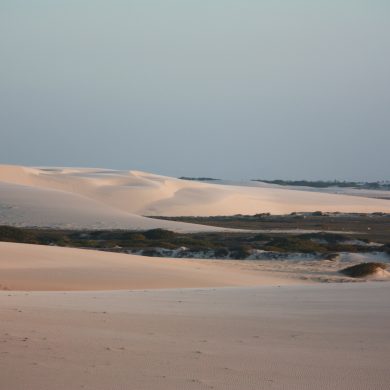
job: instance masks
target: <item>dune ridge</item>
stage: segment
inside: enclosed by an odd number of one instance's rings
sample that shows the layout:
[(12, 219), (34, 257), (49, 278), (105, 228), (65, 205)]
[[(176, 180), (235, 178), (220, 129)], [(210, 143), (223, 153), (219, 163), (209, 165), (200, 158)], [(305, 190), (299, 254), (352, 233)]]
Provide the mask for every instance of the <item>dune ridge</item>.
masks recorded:
[(266, 213), (287, 214), (295, 211), (354, 212), (390, 212), (390, 204), (388, 200), (279, 188), (263, 186), (257, 187), (222, 185), (189, 181), (137, 171), (124, 171), (94, 168), (40, 168), (5, 165), (0, 165), (0, 213), (1, 223), (6, 224), (29, 226), (45, 226), (81, 228), (110, 228), (145, 229), (159, 227), (180, 231), (216, 230), (215, 228), (151, 219), (144, 216), (203, 216)]

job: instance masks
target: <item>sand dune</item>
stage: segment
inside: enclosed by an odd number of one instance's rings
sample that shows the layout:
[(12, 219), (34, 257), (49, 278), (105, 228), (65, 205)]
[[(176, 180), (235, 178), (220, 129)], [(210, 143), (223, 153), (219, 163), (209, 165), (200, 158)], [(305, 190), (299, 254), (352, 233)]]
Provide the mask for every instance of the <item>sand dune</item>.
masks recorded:
[(0, 182), (0, 224), (25, 227), (32, 226), (58, 228), (81, 229), (122, 229), (145, 230), (156, 228), (162, 228), (180, 232), (217, 231), (222, 229), (185, 223), (166, 221), (150, 218), (126, 212), (88, 197), (74, 193), (60, 190)]
[(163, 227), (181, 231), (197, 231), (202, 227), (155, 220), (142, 216), (197, 216), (251, 214), (266, 212), (281, 214), (299, 211), (381, 212), (390, 212), (390, 201), (343, 195), (320, 193), (271, 187), (230, 186), (188, 181), (136, 171), (119, 171), (103, 169), (81, 168), (36, 168), (2, 165), (0, 169), (0, 216), (2, 224), (91, 228), (125, 228), (144, 229), (156, 227)]
[(0, 289), (15, 290), (103, 290), (177, 288), (231, 286), (292, 284), (300, 282), (277, 276), (271, 273), (242, 269), (238, 266), (230, 267), (222, 262), (218, 263), (205, 260), (192, 260), (161, 258), (154, 258), (89, 250), (0, 242)]

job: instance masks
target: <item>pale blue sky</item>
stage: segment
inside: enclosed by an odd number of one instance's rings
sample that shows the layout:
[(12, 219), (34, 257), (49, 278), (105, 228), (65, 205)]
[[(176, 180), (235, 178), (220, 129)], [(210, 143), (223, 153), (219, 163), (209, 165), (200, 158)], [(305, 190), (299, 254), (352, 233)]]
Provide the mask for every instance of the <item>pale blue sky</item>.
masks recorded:
[(0, 163), (44, 165), (93, 166), (143, 170), (175, 176), (187, 175), (232, 178), (350, 179), (359, 180), (390, 179), (390, 7), (388, 1), (376, 0), (299, 0), (202, 0), (122, 0), (101, 1), (97, 0), (0, 0)]

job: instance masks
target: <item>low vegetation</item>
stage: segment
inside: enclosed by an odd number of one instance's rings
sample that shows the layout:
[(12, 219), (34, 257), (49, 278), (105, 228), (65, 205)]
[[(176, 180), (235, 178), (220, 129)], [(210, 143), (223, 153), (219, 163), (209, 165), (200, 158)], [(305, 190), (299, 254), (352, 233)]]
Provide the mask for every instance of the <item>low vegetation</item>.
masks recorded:
[(376, 274), (379, 270), (386, 270), (387, 267), (385, 263), (371, 262), (369, 263), (362, 263), (352, 266), (346, 268), (340, 271), (340, 273), (350, 277), (360, 278)]
[(229, 233), (206, 233), (182, 234), (163, 229), (155, 229), (144, 231), (106, 230), (63, 230), (28, 228), (19, 228), (7, 226), (0, 226), (0, 241), (97, 249), (117, 252), (132, 253), (139, 253), (150, 256), (161, 256), (161, 250), (176, 251), (176, 256), (189, 257), (195, 257), (200, 256), (223, 259), (228, 258), (240, 259), (255, 258), (263, 253), (274, 253), (282, 256), (290, 253), (313, 254), (323, 259), (332, 260), (336, 259), (339, 252), (357, 252), (364, 253), (381, 251), (390, 253), (390, 242), (385, 242), (381, 247), (376, 244), (371, 244), (368, 239), (357, 239), (350, 235), (331, 233), (282, 234), (278, 233), (255, 233), (251, 232)]
[(390, 190), (390, 183), (386, 182), (364, 182), (342, 181), (335, 180), (333, 181), (319, 181), (297, 180), (271, 180), (255, 179), (251, 181), (256, 181), (285, 186), (303, 186), (317, 188), (341, 187), (344, 188), (370, 189)]
[(217, 179), (208, 177), (189, 177), (183, 176), (178, 179), (184, 180), (199, 181), (218, 181), (221, 179)]
[(159, 219), (222, 227), (253, 230), (268, 230), (272, 229), (295, 230), (306, 230), (346, 232), (354, 232), (354, 234), (348, 234), (349, 238), (380, 242), (385, 244), (390, 243), (390, 214), (378, 212), (369, 214), (357, 213), (325, 213), (318, 211), (312, 212), (296, 212), (286, 215), (272, 215), (268, 213), (261, 213), (250, 215), (219, 216), (207, 217), (193, 217), (189, 216), (177, 217), (154, 217)]

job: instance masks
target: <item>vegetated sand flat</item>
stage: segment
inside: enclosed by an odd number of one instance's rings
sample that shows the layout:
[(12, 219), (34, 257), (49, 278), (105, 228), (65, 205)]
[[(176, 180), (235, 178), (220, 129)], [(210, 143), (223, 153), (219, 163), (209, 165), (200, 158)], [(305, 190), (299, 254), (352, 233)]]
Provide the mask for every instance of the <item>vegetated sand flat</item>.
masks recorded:
[(1, 377), (0, 388), (5, 390), (134, 389), (140, 390), (161, 389), (173, 390), (194, 389), (237, 390), (279, 389), (298, 390), (308, 389), (329, 390), (386, 390), (390, 388), (390, 371), (388, 365), (390, 353), (390, 283), (361, 283), (355, 284), (321, 284), (306, 286), (270, 286), (266, 287), (98, 292), (0, 292), (0, 357)]
[(172, 259), (140, 256), (107, 252), (69, 248), (0, 242), (0, 289), (9, 290), (51, 290), (55, 291), (70, 290), (109, 290), (132, 289), (179, 288), (200, 287), (235, 286), (260, 285), (297, 284), (297, 280), (281, 277), (276, 274), (253, 269), (244, 269), (238, 264), (233, 267), (223, 262), (218, 263), (205, 260)]
[(216, 229), (210, 227), (192, 226), (182, 223), (145, 218), (142, 216), (203, 216), (266, 213), (284, 214), (296, 211), (385, 212), (390, 212), (390, 204), (388, 200), (287, 189), (273, 186), (263, 187), (234, 186), (188, 181), (136, 171), (119, 171), (103, 169), (81, 168), (35, 168), (1, 165), (0, 170), (0, 222), (6, 224), (29, 226), (48, 226), (78, 228), (108, 228), (145, 229), (160, 227), (178, 231), (193, 231)]

